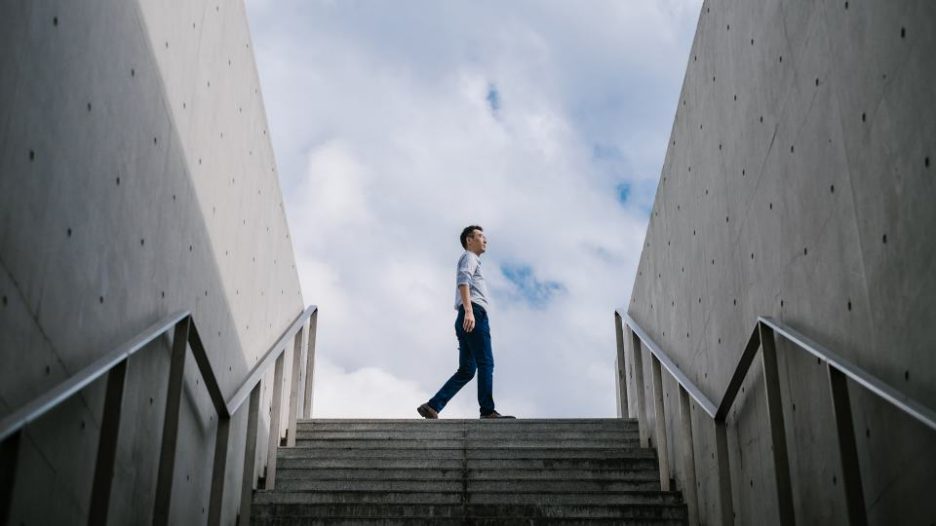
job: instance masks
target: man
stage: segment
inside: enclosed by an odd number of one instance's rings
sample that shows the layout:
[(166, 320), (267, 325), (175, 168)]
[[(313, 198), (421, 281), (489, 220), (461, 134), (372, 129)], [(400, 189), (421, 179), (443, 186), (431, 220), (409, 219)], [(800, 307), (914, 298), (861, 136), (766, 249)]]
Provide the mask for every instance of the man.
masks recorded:
[(481, 226), (473, 225), (465, 228), (460, 235), (461, 246), (466, 250), (459, 259), (457, 267), (455, 308), (458, 312), (454, 328), (459, 342), (459, 368), (431, 399), (417, 408), (418, 413), (425, 418), (434, 419), (452, 397), (478, 373), (478, 398), (481, 418), (516, 418), (495, 412), (492, 392), (493, 372), (494, 365), (487, 311), (488, 303), (488, 293), (481, 267), (480, 255), (486, 251), (486, 240)]

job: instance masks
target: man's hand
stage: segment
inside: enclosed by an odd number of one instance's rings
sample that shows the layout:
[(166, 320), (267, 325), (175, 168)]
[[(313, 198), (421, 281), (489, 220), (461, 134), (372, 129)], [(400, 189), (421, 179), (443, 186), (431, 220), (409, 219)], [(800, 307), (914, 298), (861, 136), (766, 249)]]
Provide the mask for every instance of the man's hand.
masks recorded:
[(474, 315), (472, 310), (466, 310), (463, 323), (463, 329), (467, 332), (471, 332), (475, 326), (475, 320)]

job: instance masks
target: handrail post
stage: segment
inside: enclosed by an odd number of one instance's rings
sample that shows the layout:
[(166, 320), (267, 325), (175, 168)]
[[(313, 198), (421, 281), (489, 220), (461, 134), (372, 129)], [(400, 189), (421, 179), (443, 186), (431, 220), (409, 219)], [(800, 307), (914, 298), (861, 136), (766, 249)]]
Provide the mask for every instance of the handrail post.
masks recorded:
[(652, 384), (654, 401), (656, 445), (662, 491), (671, 491), (668, 449), (668, 443), (666, 431), (664, 397), (660, 362), (655, 356), (651, 355), (652, 375)]
[(843, 373), (831, 365), (827, 364), (831, 396), (835, 419), (844, 488), (849, 521), (852, 526), (862, 526), (867, 524), (867, 514), (865, 506), (861, 477), (848, 390), (847, 379)]
[(308, 331), (308, 336), (305, 377), (303, 412), (303, 418), (308, 419), (311, 417), (312, 409), (315, 354), (318, 310), (316, 309), (311, 315)]
[(687, 392), (683, 386), (679, 385), (680, 418), (683, 456), (683, 468), (685, 479), (683, 490), (688, 510), (688, 520), (690, 525), (699, 525), (694, 452), (693, 445), (692, 420), (689, 397)]
[(172, 346), (169, 377), (160, 458), (159, 462), (153, 520), (154, 526), (163, 526), (169, 523), (169, 511), (178, 431), (179, 417), (184, 376), (184, 370), (186, 351), (192, 320), (191, 314), (176, 324)]
[(627, 393), (625, 351), (622, 319), (616, 311), (614, 315), (616, 342), (616, 359), (615, 363), (616, 377), (616, 398), (619, 418), (625, 418), (629, 417), (629, 409)]
[(21, 441), (22, 430), (18, 430), (4, 439), (0, 440), (0, 524), (7, 524), (10, 519), (18, 462), (20, 439)]
[(725, 420), (715, 419), (716, 455), (718, 478), (719, 502), (720, 506), (721, 522), (722, 526), (732, 526), (734, 522), (733, 499), (731, 487), (731, 479), (729, 453), (727, 438), (727, 426)]
[(284, 358), (285, 352), (281, 352), (275, 361), (271, 411), (267, 457), (267, 469), (265, 481), (265, 489), (270, 490), (275, 487), (276, 463), (277, 449), (279, 445), (280, 433), (280, 421), (282, 397), (283, 370)]
[(244, 459), (241, 493), (240, 510), (238, 524), (242, 526), (249, 526), (252, 504), (252, 494), (255, 477), (256, 452), (261, 385), (259, 381), (252, 389), (249, 400)]
[(296, 443), (298, 407), (300, 396), (299, 387), (302, 362), (302, 349), (304, 326), (296, 332), (294, 338), (292, 368), (291, 373), (289, 397), (289, 404), (287, 426), (287, 447), (295, 447)]
[(632, 348), (633, 358), (632, 362), (638, 410), (639, 432), (640, 446), (645, 448), (649, 446), (649, 435), (646, 407), (642, 361), (642, 351), (641, 342), (638, 336), (631, 331)]
[(616, 397), (615, 395), (616, 407), (616, 418), (625, 418), (622, 409), (620, 393), (621, 382), (621, 378), (619, 366), (619, 362), (617, 358), (615, 358), (614, 363), (615, 377), (614, 375), (615, 385), (615, 389)]
[(207, 525), (216, 526), (221, 523), (221, 519), (228, 448), (231, 418), (227, 415), (219, 415), (215, 446), (209, 503), (209, 511)]
[(125, 359), (111, 369), (107, 376), (106, 390), (96, 462), (91, 494), (88, 525), (103, 525), (107, 524), (107, 518), (116, 457), (124, 388), (128, 361)]
[(758, 323), (761, 343), (768, 413), (772, 443), (776, 487), (780, 519), (780, 523), (786, 525), (793, 525), (795, 521), (794, 505), (786, 441), (785, 429), (775, 345), (773, 329), (762, 323)]

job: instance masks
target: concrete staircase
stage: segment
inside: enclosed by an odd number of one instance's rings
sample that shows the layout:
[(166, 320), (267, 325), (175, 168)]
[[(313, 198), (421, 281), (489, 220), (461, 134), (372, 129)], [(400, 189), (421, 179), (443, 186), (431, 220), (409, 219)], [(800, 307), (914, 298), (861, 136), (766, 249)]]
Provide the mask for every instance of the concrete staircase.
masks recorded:
[(254, 492), (252, 523), (262, 525), (336, 524), (685, 524), (687, 511), (678, 492), (661, 492), (655, 450), (639, 447), (637, 421), (627, 419), (405, 420), (373, 419), (314, 419), (298, 423), (297, 448), (279, 447), (275, 490)]

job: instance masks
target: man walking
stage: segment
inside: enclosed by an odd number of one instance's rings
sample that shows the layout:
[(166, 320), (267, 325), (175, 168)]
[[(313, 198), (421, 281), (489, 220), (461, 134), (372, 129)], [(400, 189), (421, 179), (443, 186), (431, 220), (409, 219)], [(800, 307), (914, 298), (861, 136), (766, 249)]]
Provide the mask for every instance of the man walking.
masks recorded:
[(492, 389), (494, 366), (487, 309), (488, 305), (488, 292), (481, 268), (480, 255), (486, 251), (486, 240), (481, 226), (473, 225), (465, 228), (460, 235), (461, 246), (466, 250), (459, 259), (457, 267), (455, 308), (458, 312), (454, 328), (459, 342), (459, 368), (431, 399), (417, 408), (418, 413), (425, 418), (435, 419), (451, 398), (478, 373), (478, 398), (481, 418), (516, 418), (497, 413), (494, 409)]

